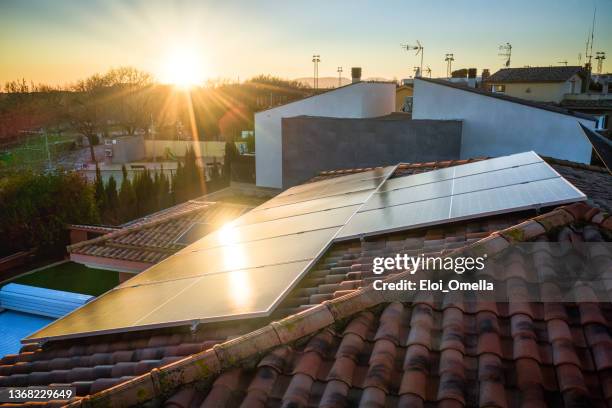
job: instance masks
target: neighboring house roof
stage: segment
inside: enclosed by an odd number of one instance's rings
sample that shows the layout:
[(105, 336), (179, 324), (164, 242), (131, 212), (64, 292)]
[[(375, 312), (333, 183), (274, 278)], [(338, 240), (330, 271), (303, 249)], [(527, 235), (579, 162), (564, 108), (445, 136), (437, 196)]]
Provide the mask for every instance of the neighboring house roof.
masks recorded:
[(519, 98), (499, 93), (495, 93), (479, 88), (475, 88), (441, 79), (421, 78), (423, 77), (415, 79), (423, 81), (445, 86), (468, 92), (479, 94), (485, 96), (502, 100), (552, 112), (570, 116), (595, 122), (597, 122), (597, 118), (591, 115), (573, 111), (552, 105)]
[[(102, 267), (107, 264), (108, 268), (117, 269), (125, 267), (130, 270), (137, 271), (159, 262), (186, 246), (175, 241), (195, 223), (205, 223), (217, 228), (239, 216), (251, 207), (244, 205), (231, 203), (191, 200), (186, 202), (124, 224), (121, 228), (90, 240), (84, 241), (68, 246), (68, 252), (74, 261)], [(124, 261), (130, 264), (121, 265), (116, 261)]]
[(568, 80), (572, 77), (577, 74), (584, 77), (585, 73), (583, 67), (579, 66), (559, 66), (555, 67), (536, 67), (514, 68), (505, 68), (498, 71), (488, 78), (486, 82), (493, 83), (515, 83), (538, 82), (564, 82)]
[(585, 109), (602, 110), (612, 109), (612, 98), (610, 99), (603, 99), (583, 100), (565, 99), (561, 102), (561, 106), (570, 109), (570, 108), (577, 109)]
[[(79, 395), (91, 395), (73, 402), (73, 406), (129, 406), (155, 398), (167, 407), (224, 406), (313, 406), (417, 406), (439, 404), (448, 406), (565, 405), (609, 405), (612, 401), (612, 309), (609, 303), (526, 303), (516, 291), (508, 303), (495, 303), (481, 298), (461, 299), (450, 293), (441, 301), (423, 298), (412, 301), (398, 301), (372, 289), (372, 259), (376, 256), (390, 256), (400, 251), (418, 254), (456, 251), (455, 256), (482, 251), (491, 255), (524, 241), (581, 242), (611, 240), (612, 217), (585, 204), (573, 204), (535, 217), (533, 212), (519, 212), (335, 243), (269, 318), (215, 323), (188, 330), (176, 328), (124, 333), (47, 343), (44, 347), (26, 345), (20, 354), (7, 356), (0, 360), (0, 386), (19, 386), (55, 383), (74, 385)], [(402, 171), (441, 167), (446, 164), (430, 163), (420, 166), (407, 164)], [(590, 264), (590, 257), (576, 258), (576, 269)], [(408, 272), (389, 276), (390, 282), (411, 277)], [(609, 254), (600, 254), (600, 265), (610, 265)], [(512, 278), (522, 277), (520, 268), (516, 268)]]

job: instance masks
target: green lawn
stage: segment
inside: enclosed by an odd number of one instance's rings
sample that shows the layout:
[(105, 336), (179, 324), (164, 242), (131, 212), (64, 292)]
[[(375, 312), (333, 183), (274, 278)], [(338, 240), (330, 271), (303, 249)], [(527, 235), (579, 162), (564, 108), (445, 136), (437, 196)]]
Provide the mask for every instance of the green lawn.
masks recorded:
[(14, 283), (28, 285), (97, 296), (109, 290), (118, 284), (118, 273), (112, 271), (92, 269), (80, 264), (72, 262), (68, 262), (19, 277), (12, 281)]
[[(5, 150), (0, 151), (0, 167), (4, 167), (8, 169), (18, 169), (16, 170), (28, 169), (39, 170), (47, 165), (47, 154), (45, 138), (43, 135), (29, 135), (21, 144)], [(76, 140), (76, 134), (67, 132), (62, 134), (47, 134), (49, 149), (49, 153), (52, 163), (57, 159), (61, 152), (69, 149), (69, 145)]]

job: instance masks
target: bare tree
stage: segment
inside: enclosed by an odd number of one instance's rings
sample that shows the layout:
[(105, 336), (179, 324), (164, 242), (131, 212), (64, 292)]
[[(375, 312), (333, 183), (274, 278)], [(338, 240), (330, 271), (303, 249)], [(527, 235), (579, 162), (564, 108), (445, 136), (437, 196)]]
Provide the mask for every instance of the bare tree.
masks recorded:
[(88, 140), (92, 162), (96, 162), (94, 145), (97, 141), (99, 132), (106, 133), (108, 123), (116, 123), (123, 127), (128, 134), (134, 134), (138, 129), (146, 127), (147, 119), (146, 102), (144, 98), (146, 88), (153, 82), (149, 73), (130, 67), (120, 67), (109, 71), (103, 75), (95, 74), (73, 85), (74, 97), (70, 112), (72, 126)]

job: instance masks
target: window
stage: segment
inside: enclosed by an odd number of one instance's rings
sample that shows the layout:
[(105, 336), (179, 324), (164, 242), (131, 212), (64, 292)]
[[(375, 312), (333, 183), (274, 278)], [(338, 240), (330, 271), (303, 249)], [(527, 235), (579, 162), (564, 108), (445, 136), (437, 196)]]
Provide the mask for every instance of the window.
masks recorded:
[(496, 93), (505, 93), (505, 85), (492, 85), (491, 88), (491, 92)]

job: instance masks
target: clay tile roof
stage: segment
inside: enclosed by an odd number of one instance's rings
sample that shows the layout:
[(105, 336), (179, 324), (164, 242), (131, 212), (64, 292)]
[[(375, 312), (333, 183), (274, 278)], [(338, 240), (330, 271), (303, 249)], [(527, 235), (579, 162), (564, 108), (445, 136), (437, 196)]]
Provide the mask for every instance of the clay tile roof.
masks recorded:
[[(525, 299), (525, 257), (518, 252), (503, 273), (514, 301), (502, 304), (483, 297), (470, 300), (453, 291), (440, 299), (420, 295), (409, 301), (372, 289), (372, 258), (399, 253), (494, 254), (523, 241), (552, 242), (610, 241), (612, 237), (612, 217), (593, 206), (576, 204), (535, 216), (529, 212), (518, 212), (334, 244), (268, 318), (202, 324), (195, 329), (175, 328), (148, 330), (23, 346), (21, 353), (0, 359), (0, 387), (58, 383), (76, 386), (78, 397), (71, 406), (129, 406), (155, 399), (169, 407), (214, 406), (375, 406), (477, 406), (607, 406), (612, 405), (612, 307), (611, 303), (530, 302)], [(584, 193), (593, 194), (604, 204), (610, 201), (608, 186), (610, 175), (596, 168), (563, 161), (548, 162), (573, 184), (582, 179)], [(465, 160), (400, 165), (395, 176), (465, 163)], [(556, 274), (549, 262), (557, 255), (539, 251), (531, 260), (544, 273)], [(210, 203), (205, 203), (159, 223), (211, 210)], [(594, 253), (599, 265), (612, 265), (610, 253)], [(387, 274), (389, 282), (406, 278), (406, 273)], [(590, 258), (575, 258), (579, 265), (590, 265)], [(151, 224), (145, 220), (134, 228), (151, 228)], [(552, 284), (547, 295), (554, 296), (558, 288)], [(586, 300), (590, 295), (586, 289), (579, 289)], [(334, 177), (336, 172), (327, 172), (321, 176)], [(343, 170), (356, 173), (366, 169)]]
[[(161, 330), (51, 343), (42, 348), (27, 346), (20, 354), (7, 356), (0, 360), (0, 386), (19, 386), (58, 383), (76, 385), (79, 397), (71, 406), (129, 406), (158, 397), (169, 407), (214, 406), (323, 406), (327, 407), (364, 405), (515, 406), (609, 406), (612, 402), (612, 307), (610, 303), (537, 303), (521, 301), (520, 267), (512, 271), (515, 302), (497, 303), (483, 298), (468, 302), (464, 295), (450, 292), (442, 301), (425, 297), (398, 301), (393, 295), (371, 289), (371, 262), (373, 255), (391, 254), (401, 250), (454, 251), (455, 256), (485, 251), (491, 255), (524, 240), (552, 241), (575, 240), (592, 241), (611, 240), (612, 217), (585, 204), (576, 204), (539, 215), (517, 213), (443, 226), (374, 237), (370, 241), (335, 243), (269, 319), (216, 323), (191, 331)], [(398, 281), (408, 276), (404, 273), (390, 275), (387, 281)], [(323, 301), (314, 295), (333, 293)], [(512, 261), (518, 265), (524, 259), (518, 255)]]
[[(195, 223), (209, 224), (213, 228), (218, 227), (236, 218), (251, 208), (247, 206), (223, 202), (212, 202), (197, 200), (191, 200), (186, 202), (124, 224), (119, 228), (112, 229), (104, 235), (68, 246), (68, 251), (74, 259), (76, 255), (83, 255), (95, 257), (129, 261), (152, 265), (162, 260), (186, 246), (175, 241)], [(74, 226), (73, 229), (85, 229), (84, 226)], [(92, 231), (99, 232), (97, 227)]]
[(487, 79), (487, 82), (494, 83), (510, 83), (515, 82), (519, 83), (532, 82), (563, 82), (568, 80), (575, 74), (585, 75), (584, 68), (580, 66), (552, 66), (548, 67), (536, 67), (514, 68), (504, 68), (496, 72)]

